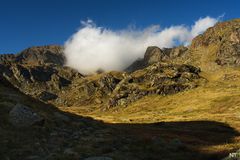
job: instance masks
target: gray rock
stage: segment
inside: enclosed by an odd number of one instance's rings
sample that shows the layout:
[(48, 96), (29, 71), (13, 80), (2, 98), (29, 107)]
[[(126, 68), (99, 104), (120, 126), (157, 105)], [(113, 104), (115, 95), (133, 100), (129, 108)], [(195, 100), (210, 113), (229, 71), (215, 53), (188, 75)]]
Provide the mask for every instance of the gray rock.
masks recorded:
[(144, 56), (144, 61), (148, 64), (152, 64), (158, 62), (159, 62), (163, 59), (165, 55), (163, 51), (159, 48), (155, 46), (150, 46), (152, 47), (148, 47)]
[(43, 124), (44, 120), (44, 118), (40, 115), (35, 112), (30, 108), (24, 105), (20, 104), (16, 104), (13, 108), (9, 113), (9, 121), (13, 126), (21, 128), (22, 127), (28, 127), (33, 125), (42, 124)]

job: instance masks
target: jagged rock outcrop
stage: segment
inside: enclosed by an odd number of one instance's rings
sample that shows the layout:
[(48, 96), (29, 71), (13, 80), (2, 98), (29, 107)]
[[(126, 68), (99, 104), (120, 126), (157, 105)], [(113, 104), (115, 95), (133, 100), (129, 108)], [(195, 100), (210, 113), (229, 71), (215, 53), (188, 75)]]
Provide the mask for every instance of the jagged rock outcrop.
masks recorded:
[(177, 46), (179, 47), (167, 48), (163, 48), (163, 52), (167, 55), (167, 59), (170, 60), (172, 60), (178, 57), (185, 56), (183, 55), (187, 54), (188, 48), (184, 46)]
[(58, 96), (62, 89), (68, 86), (72, 83), (73, 79), (77, 79), (82, 77), (82, 75), (76, 71), (68, 67), (63, 66), (64, 62), (64, 58), (62, 50), (62, 47), (58, 46), (45, 46), (41, 47), (35, 47), (29, 48), (16, 55), (1, 55), (0, 60), (0, 78), (4, 79), (9, 82), (14, 86), (18, 88), (23, 92), (27, 94), (37, 98), (43, 101), (55, 100)]
[(150, 46), (152, 47), (148, 47), (144, 56), (144, 62), (149, 65), (154, 63), (159, 62), (167, 58), (165, 53), (159, 48), (155, 46)]
[(138, 70), (132, 73), (126, 73), (116, 72), (104, 73), (100, 75), (96, 75), (95, 79), (91, 78), (85, 77), (82, 82), (78, 82), (71, 87), (70, 88), (72, 94), (68, 97), (64, 101), (73, 102), (72, 106), (79, 106), (93, 103), (100, 104), (104, 105), (108, 107), (121, 106), (126, 106), (133, 102), (134, 102), (143, 97), (149, 95), (165, 95), (177, 93), (181, 91), (197, 87), (198, 83), (204, 79), (199, 76), (200, 70), (199, 68), (188, 65), (165, 63), (158, 62), (153, 64), (148, 67), (141, 70)]
[(179, 65), (166, 63), (162, 63), (158, 62), (148, 67), (143, 70), (139, 70), (131, 74), (126, 76), (122, 81), (120, 81), (113, 91), (110, 97), (108, 104), (109, 106), (126, 105), (139, 99), (147, 95), (157, 94), (158, 95), (165, 95), (177, 93), (184, 90), (193, 88), (197, 86), (197, 81), (201, 79), (199, 75), (200, 69), (189, 65)]
[(216, 55), (215, 62), (220, 65), (224, 65), (239, 66), (240, 64), (240, 19), (234, 19), (234, 20), (223, 22), (218, 23), (213, 27), (207, 29), (207, 31), (193, 39), (190, 49), (193, 50), (200, 48), (198, 47), (216, 47)]
[(40, 65), (49, 63), (59, 65), (63, 65), (65, 60), (65, 58), (63, 54), (63, 48), (60, 46), (52, 45), (48, 45), (50, 46), (41, 46), (33, 47), (26, 49), (21, 52), (17, 54), (10, 54), (0, 55), (0, 63), (4, 64), (9, 63), (27, 64), (32, 65)]
[(139, 59), (134, 62), (128, 67), (127, 67), (126, 71), (131, 72), (140, 69), (142, 69), (152, 64), (159, 62), (168, 62), (175, 59), (175, 58), (183, 56), (186, 52), (187, 54), (188, 48), (183, 46), (182, 46), (171, 48), (166, 48), (160, 49), (159, 47), (155, 46), (151, 46), (149, 47), (148, 47), (144, 55), (144, 57), (143, 59)]
[[(32, 66), (25, 65), (19, 64), (14, 64), (10, 65), (4, 65), (0, 70), (2, 76), (6, 79), (12, 84), (23, 92), (30, 95), (35, 96), (44, 91), (51, 92), (56, 95), (62, 88), (66, 87), (71, 84), (71, 81), (75, 78), (80, 78), (81, 74), (74, 70), (67, 67), (61, 67), (52, 65)], [(42, 98), (45, 99), (47, 98)]]

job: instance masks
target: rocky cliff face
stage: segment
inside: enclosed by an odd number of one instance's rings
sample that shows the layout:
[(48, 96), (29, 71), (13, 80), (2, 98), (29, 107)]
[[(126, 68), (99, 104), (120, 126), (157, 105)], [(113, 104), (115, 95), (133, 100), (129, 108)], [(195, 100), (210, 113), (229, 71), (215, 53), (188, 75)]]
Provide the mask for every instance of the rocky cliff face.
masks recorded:
[(197, 49), (201, 47), (210, 47), (214, 46), (217, 47), (216, 56), (215, 60), (217, 64), (222, 65), (240, 66), (240, 19), (235, 19), (233, 20), (216, 24), (214, 27), (209, 28), (206, 32), (201, 35), (200, 35), (193, 39), (192, 43), (190, 48), (194, 50), (195, 49)]
[(157, 94), (158, 95), (165, 95), (177, 93), (181, 91), (197, 87), (199, 81), (203, 79), (199, 76), (200, 69), (189, 65), (179, 65), (175, 64), (163, 63), (158, 62), (148, 67), (143, 70), (139, 70), (128, 75), (126, 75), (124, 79), (119, 82), (114, 89), (110, 95), (109, 106), (123, 105), (127, 105), (131, 102), (133, 102), (147, 95)]
[(64, 66), (64, 56), (62, 51), (62, 47), (58, 46), (45, 46), (41, 47), (35, 47), (29, 48), (15, 55), (0, 55), (0, 75), (1, 79), (9, 82), (14, 86), (18, 88), (24, 93), (45, 101), (51, 100), (57, 98), (57, 93), (62, 89), (67, 86), (71, 84), (71, 81), (75, 78), (80, 78), (81, 74), (70, 68)]
[(159, 62), (169, 62), (175, 59), (183, 56), (187, 53), (188, 49), (187, 47), (182, 46), (171, 48), (166, 48), (160, 49), (159, 47), (155, 46), (149, 46), (146, 51), (143, 59), (139, 59), (137, 60), (132, 64), (128, 67), (126, 69), (127, 72), (131, 72), (135, 71), (139, 69), (142, 69), (152, 64)]
[(50, 46), (32, 47), (24, 50), (21, 52), (17, 54), (14, 54), (0, 55), (0, 62), (1, 64), (14, 63), (22, 64), (37, 65), (54, 64), (63, 66), (65, 58), (64, 57), (63, 52), (63, 48), (59, 46), (56, 46), (52, 45)]

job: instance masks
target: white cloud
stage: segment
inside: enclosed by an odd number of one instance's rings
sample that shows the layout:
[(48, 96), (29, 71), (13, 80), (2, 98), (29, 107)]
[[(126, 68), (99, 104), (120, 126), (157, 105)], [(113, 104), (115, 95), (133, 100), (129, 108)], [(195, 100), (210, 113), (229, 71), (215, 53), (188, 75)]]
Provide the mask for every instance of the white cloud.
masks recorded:
[(208, 17), (204, 17), (206, 18), (201, 18), (197, 21), (195, 23), (192, 27), (191, 34), (192, 38), (200, 34), (206, 30), (208, 28), (213, 26), (213, 25), (219, 20), (214, 18)]
[(209, 27), (213, 26), (217, 21), (217, 19), (209, 17), (200, 18), (194, 25), (190, 27), (182, 25), (172, 26), (168, 28), (160, 29), (160, 25), (154, 25), (144, 29), (143, 30), (131, 29), (116, 31), (96, 26), (92, 20), (82, 21), (82, 26), (65, 44), (64, 53), (66, 57), (66, 65), (76, 69), (83, 74), (92, 74), (101, 69), (105, 71), (118, 70), (122, 70), (129, 66), (133, 62), (137, 59), (143, 57), (145, 51), (148, 46), (172, 47), (178, 44), (189, 44), (193, 37), (203, 32)]

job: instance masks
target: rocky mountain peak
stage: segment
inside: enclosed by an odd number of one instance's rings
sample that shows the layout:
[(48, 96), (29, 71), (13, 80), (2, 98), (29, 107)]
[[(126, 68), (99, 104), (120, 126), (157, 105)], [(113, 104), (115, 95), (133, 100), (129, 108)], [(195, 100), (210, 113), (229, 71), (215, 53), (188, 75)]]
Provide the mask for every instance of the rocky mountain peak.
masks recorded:
[(235, 43), (239, 43), (239, 37), (240, 19), (233, 19), (233, 20), (221, 22), (219, 22), (215, 25), (214, 26), (207, 29), (204, 33), (199, 35), (192, 40), (191, 48), (195, 48), (203, 46), (208, 46), (213, 44), (217, 44), (229, 41), (230, 42)]
[(220, 65), (224, 65), (239, 66), (240, 64), (240, 19), (235, 19), (233, 20), (224, 22), (220, 22), (218, 23), (214, 26), (208, 29), (207, 30), (207, 31), (193, 39), (191, 46), (191, 50), (195, 50), (202, 47), (206, 47), (211, 48), (216, 47), (216, 55), (215, 62)]
[(49, 45), (47, 46), (40, 46), (32, 47), (28, 48), (17, 54), (13, 54), (7, 55), (9, 54), (0, 55), (0, 63), (16, 63), (33, 65), (50, 64), (63, 65), (65, 60), (63, 53), (63, 49), (61, 46), (53, 45)]
[(182, 56), (186, 53), (187, 53), (188, 48), (183, 46), (181, 46), (170, 48), (164, 48), (160, 49), (159, 47), (155, 46), (151, 46), (147, 48), (143, 59), (139, 59), (134, 62), (128, 67), (127, 67), (126, 71), (130, 72), (135, 71), (139, 69), (141, 69), (155, 63), (160, 62), (168, 62)]
[(145, 63), (150, 64), (151, 64), (161, 61), (164, 57), (165, 54), (164, 53), (159, 47), (155, 46), (151, 46), (149, 47), (148, 47), (145, 53), (144, 58)]

